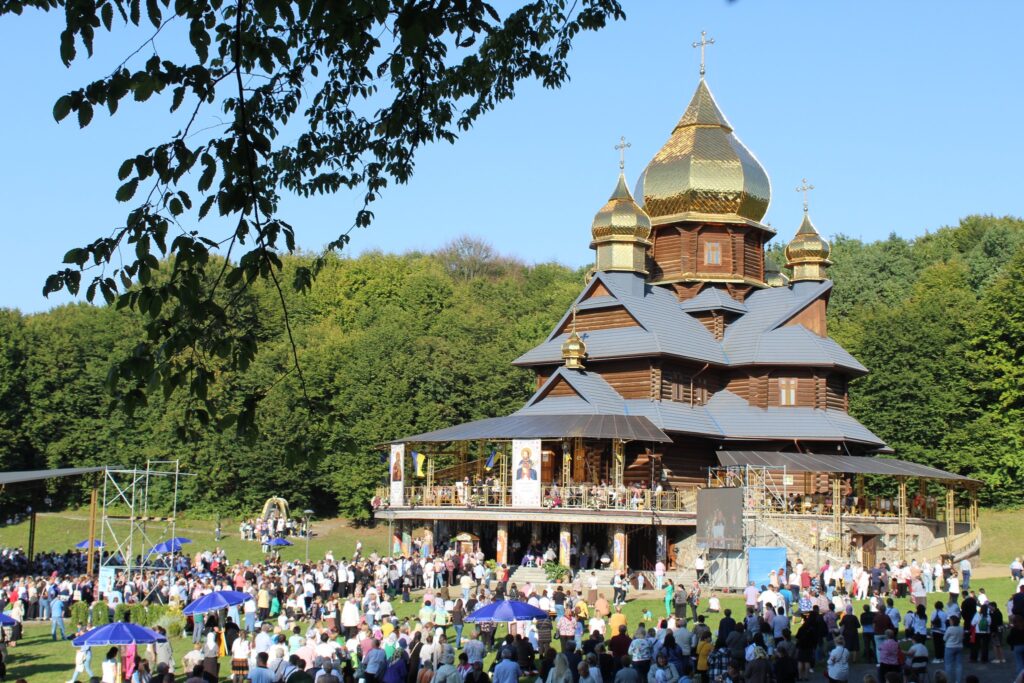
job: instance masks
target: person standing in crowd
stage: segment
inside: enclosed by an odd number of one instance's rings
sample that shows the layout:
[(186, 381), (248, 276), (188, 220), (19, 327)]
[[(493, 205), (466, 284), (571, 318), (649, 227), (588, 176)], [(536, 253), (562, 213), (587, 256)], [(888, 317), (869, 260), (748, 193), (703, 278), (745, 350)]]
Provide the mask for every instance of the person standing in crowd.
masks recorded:
[(944, 635), (944, 671), (950, 683), (961, 683), (963, 675), (963, 649), (965, 632), (960, 623), (960, 618), (953, 614), (949, 619)]
[(64, 616), (65, 604), (63, 595), (58, 592), (50, 602), (51, 626), (51, 638), (56, 642), (58, 630), (62, 641), (66, 638), (64, 623)]

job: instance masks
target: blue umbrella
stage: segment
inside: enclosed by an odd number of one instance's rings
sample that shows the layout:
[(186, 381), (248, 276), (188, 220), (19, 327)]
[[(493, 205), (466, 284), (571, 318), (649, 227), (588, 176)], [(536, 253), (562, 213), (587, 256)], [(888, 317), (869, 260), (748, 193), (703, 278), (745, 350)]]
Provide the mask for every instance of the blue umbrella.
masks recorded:
[(199, 614), (215, 611), (232, 606), (242, 604), (253, 597), (249, 594), (242, 591), (215, 591), (196, 600), (189, 604), (183, 611), (184, 615)]
[(0, 626), (12, 626), (18, 623), (17, 621), (5, 613), (0, 612)]
[(271, 540), (266, 545), (273, 546), (291, 546), (294, 544), (283, 538), (278, 537)]
[[(76, 544), (75, 547), (78, 549), (87, 549), (89, 546), (89, 540), (85, 539)], [(104, 548), (104, 543), (98, 539), (94, 539), (93, 548)]]
[(166, 637), (154, 631), (136, 624), (121, 622), (114, 622), (90, 630), (81, 636), (73, 639), (72, 644), (76, 647), (88, 647), (112, 645), (125, 645), (135, 643), (147, 644), (157, 642), (166, 642)]
[(529, 621), (535, 619), (549, 619), (550, 615), (545, 611), (521, 601), (502, 600), (485, 606), (478, 609), (464, 619), (465, 621), (474, 622), (500, 622)]
[(175, 537), (162, 542), (155, 545), (151, 552), (160, 554), (169, 553), (180, 552), (184, 544), (191, 543), (191, 540), (183, 537)]

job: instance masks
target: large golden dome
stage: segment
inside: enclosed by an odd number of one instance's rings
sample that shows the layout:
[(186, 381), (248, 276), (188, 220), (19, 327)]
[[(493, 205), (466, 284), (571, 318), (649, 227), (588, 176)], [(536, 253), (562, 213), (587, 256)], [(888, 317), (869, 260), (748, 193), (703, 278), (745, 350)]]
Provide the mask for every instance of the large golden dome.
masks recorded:
[(770, 183), (766, 172), (750, 151), (738, 140), (702, 77), (686, 111), (675, 127), (669, 139), (658, 152), (640, 176), (634, 193), (643, 208), (655, 223), (663, 223), (674, 218), (710, 218), (721, 216), (759, 222), (766, 213), (770, 198)]

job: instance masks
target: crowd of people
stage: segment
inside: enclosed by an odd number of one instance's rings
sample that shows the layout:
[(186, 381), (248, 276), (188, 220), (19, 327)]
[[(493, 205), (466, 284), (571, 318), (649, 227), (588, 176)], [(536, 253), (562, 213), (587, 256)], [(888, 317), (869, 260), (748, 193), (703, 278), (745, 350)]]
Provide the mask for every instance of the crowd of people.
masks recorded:
[[(744, 613), (723, 610), (717, 595), (705, 600), (701, 583), (678, 587), (662, 570), (654, 585), (664, 591), (664, 608), (646, 610), (633, 625), (624, 611), (628, 584), (620, 574), (610, 596), (598, 588), (593, 571), (580, 570), (563, 582), (517, 583), (511, 568), (486, 561), (482, 552), (441, 551), (417, 542), (408, 556), (392, 558), (363, 553), (359, 543), (351, 557), (326, 556), (315, 562), (282, 562), (272, 555), (262, 563), (231, 563), (220, 548), (180, 557), (174, 574), (158, 567), (129, 576), (119, 574), (102, 596), (91, 580), (75, 572), (84, 554), (42, 556), (30, 567), (17, 551), (0, 551), (15, 569), (0, 585), (0, 602), (15, 619), (50, 618), (53, 639), (83, 633), (88, 622), (64, 631), (63, 621), (76, 601), (113, 608), (119, 603), (164, 603), (181, 607), (213, 591), (232, 589), (249, 593), (249, 601), (189, 623), (192, 648), (175, 654), (171, 642), (108, 654), (99, 667), (101, 683), (205, 683), (229, 678), (240, 683), (428, 683), (517, 683), (525, 677), (541, 683), (785, 683), (823, 675), (830, 681), (849, 681), (851, 666), (860, 661), (872, 664), (876, 681), (967, 683), (963, 660), (997, 663), (1011, 657), (1024, 672), (1024, 567), (1018, 559), (1009, 569), (1022, 587), (1005, 606), (990, 600), (983, 588), (971, 586), (971, 563), (911, 563), (870, 567), (825, 565), (814, 573), (799, 560), (770, 574), (765, 586), (748, 585), (743, 592)], [(500, 630), (495, 622), (471, 623), (474, 610), (505, 598), (524, 601), (550, 614), (547, 620), (515, 622)], [(91, 650), (77, 650), (71, 680), (94, 677)], [(911, 597), (912, 607), (901, 614), (894, 600)], [(527, 544), (523, 552), (544, 556), (550, 549)], [(222, 657), (230, 657), (230, 671), (219, 670)], [(41, 573), (17, 575), (18, 567)], [(866, 596), (858, 611), (853, 600)], [(5, 629), (5, 639), (20, 635)]]

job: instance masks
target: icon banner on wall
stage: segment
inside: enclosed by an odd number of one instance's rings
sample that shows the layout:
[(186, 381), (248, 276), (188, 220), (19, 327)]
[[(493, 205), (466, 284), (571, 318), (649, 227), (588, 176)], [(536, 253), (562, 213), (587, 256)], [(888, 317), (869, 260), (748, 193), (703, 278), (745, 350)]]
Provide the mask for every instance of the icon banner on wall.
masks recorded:
[(389, 469), (390, 489), (390, 504), (392, 507), (404, 505), (404, 468), (405, 444), (392, 444), (390, 451)]
[(531, 440), (513, 440), (512, 471), (512, 506), (517, 507), (540, 507), (541, 499), (540, 465), (541, 459), (541, 439)]

